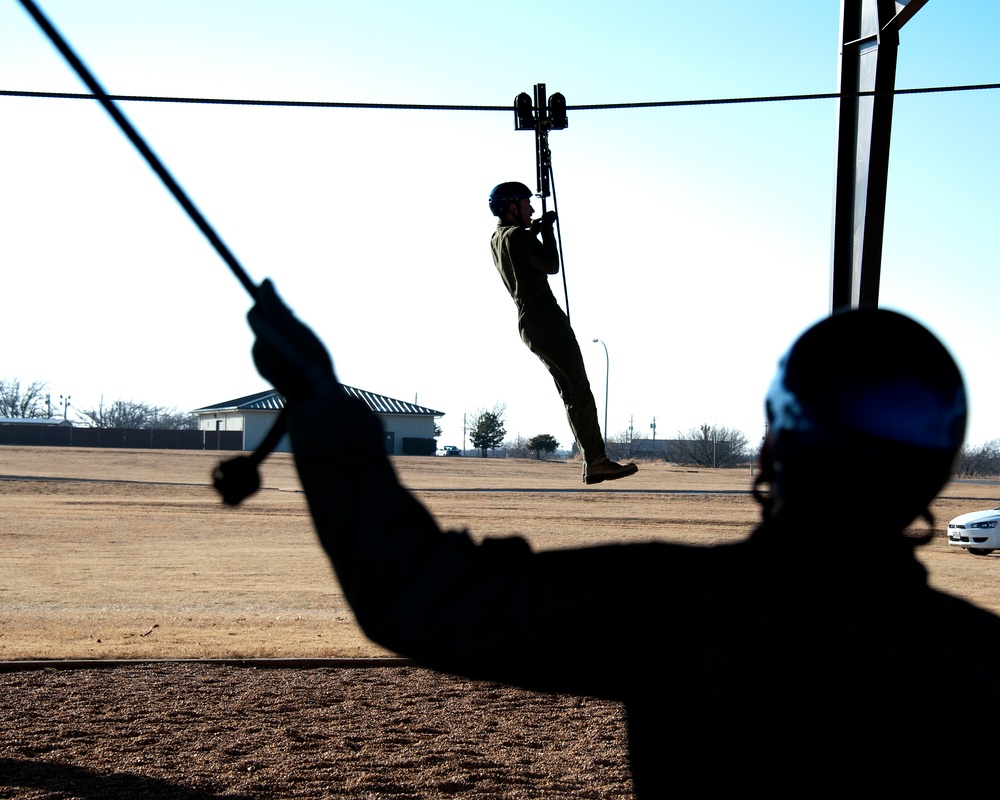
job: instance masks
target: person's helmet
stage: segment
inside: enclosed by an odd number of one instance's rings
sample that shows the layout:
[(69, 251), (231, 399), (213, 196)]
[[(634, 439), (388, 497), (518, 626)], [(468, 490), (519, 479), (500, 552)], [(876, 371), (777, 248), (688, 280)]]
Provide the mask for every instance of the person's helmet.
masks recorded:
[(506, 182), (498, 185), (491, 191), (489, 198), (489, 206), (494, 216), (501, 216), (511, 203), (516, 203), (523, 199), (532, 198), (532, 192), (525, 184), (517, 182)]
[(867, 521), (879, 520), (903, 527), (924, 510), (947, 480), (963, 442), (967, 415), (966, 393), (960, 370), (946, 348), (932, 333), (908, 316), (882, 309), (860, 309), (837, 313), (812, 326), (796, 341), (781, 362), (765, 402), (768, 424), (766, 452), (774, 492), (788, 505), (824, 504), (812, 509), (819, 516), (846, 519), (863, 511)]

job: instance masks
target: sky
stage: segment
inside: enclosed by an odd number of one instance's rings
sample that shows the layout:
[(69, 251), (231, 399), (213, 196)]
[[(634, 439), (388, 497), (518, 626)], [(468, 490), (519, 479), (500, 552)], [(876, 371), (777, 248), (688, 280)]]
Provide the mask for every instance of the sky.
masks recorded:
[[(541, 83), (567, 97), (569, 127), (549, 135), (570, 314), (609, 436), (625, 432), (667, 439), (705, 424), (741, 430), (754, 445), (764, 433), (763, 399), (779, 359), (800, 332), (830, 312), (830, 249), (837, 128), (835, 100), (601, 110), (571, 109), (577, 105), (815, 94), (837, 91), (840, 0), (722, 0), (718, 2), (557, 0), (515, 8), (468, 1), (231, 0), (47, 0), (40, 5), (110, 94), (172, 97), (512, 107), (515, 96)], [(504, 403), (508, 438), (549, 432), (567, 448), (572, 438), (552, 378), (518, 338), (515, 308), (491, 262), (489, 190), (507, 179), (535, 185), (534, 136), (514, 129), (513, 112), (259, 107), (125, 102), (123, 110), (255, 281), (270, 277), (290, 307), (326, 341), (343, 383), (442, 411), (440, 444), (466, 445), (464, 420)], [(252, 364), (248, 293), (95, 101), (0, 96), (0, 378), (41, 381), (80, 410), (121, 399), (189, 410), (268, 389)], [(1000, 267), (1000, 90), (898, 95), (894, 106), (880, 304), (915, 316), (942, 338), (962, 366), (970, 394), (970, 444), (1000, 438), (997, 312)], [(993, 0), (931, 0), (902, 29), (895, 86), (915, 88), (1000, 83), (1000, 5)], [(0, 91), (83, 92), (85, 88), (18, 2), (0, 0)], [(565, 303), (558, 275), (552, 290)]]

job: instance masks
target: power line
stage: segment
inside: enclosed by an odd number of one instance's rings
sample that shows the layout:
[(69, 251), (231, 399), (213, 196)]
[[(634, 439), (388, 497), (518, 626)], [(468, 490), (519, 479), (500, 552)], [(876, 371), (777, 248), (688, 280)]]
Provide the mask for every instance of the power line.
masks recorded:
[[(901, 95), (956, 92), (1000, 89), (1000, 83), (993, 83), (905, 89), (896, 89), (890, 92), (823, 93), (664, 101), (574, 105), (567, 105), (567, 111), (607, 110), (764, 103)], [(216, 105), (232, 105), (278, 107), (450, 111), (492, 111), (511, 112), (514, 105), (477, 105), (415, 104), (309, 101), (196, 98), (131, 95), (107, 95), (112, 100), (118, 102), (135, 102)], [(0, 90), (0, 96), (51, 99), (96, 100), (96, 95), (84, 93)]]

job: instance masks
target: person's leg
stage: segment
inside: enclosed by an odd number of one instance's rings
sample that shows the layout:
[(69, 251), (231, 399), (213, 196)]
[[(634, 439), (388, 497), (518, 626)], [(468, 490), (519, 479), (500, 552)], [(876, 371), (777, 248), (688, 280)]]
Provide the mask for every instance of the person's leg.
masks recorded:
[(582, 357), (577, 346), (575, 355), (570, 348), (560, 351), (554, 356), (546, 351), (533, 350), (546, 367), (553, 379), (564, 405), (570, 426), (585, 463), (593, 461), (605, 454), (605, 445), (598, 419), (596, 404), (582, 362)]
[(634, 465), (620, 465), (606, 458), (604, 439), (601, 432), (596, 405), (577, 340), (567, 321), (564, 317), (545, 321), (541, 324), (534, 322), (522, 326), (521, 335), (525, 343), (545, 365), (553, 379), (565, 406), (568, 420), (584, 462), (583, 480), (588, 483), (596, 483), (633, 474), (638, 470)]

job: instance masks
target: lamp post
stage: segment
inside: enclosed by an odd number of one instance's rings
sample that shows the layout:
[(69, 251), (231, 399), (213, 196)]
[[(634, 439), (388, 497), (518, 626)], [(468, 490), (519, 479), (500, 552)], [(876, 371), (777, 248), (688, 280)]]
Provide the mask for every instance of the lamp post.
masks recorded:
[(594, 343), (599, 343), (604, 347), (606, 358), (605, 411), (604, 420), (604, 437), (605, 447), (607, 447), (608, 431), (607, 425), (608, 409), (609, 366), (609, 356), (606, 344), (600, 338), (593, 338)]

